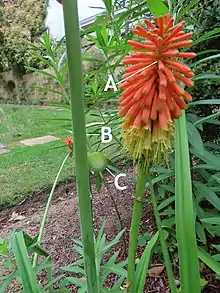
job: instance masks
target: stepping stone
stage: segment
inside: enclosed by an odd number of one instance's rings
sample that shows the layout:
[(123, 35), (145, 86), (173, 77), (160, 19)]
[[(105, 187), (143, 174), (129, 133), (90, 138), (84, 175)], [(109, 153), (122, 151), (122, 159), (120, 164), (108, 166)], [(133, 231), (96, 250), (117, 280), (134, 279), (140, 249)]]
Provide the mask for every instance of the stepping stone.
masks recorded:
[(7, 147), (1, 143), (0, 144), (0, 155), (5, 154), (10, 152), (10, 150), (5, 148)]
[(48, 143), (52, 141), (58, 140), (59, 138), (49, 135), (47, 136), (39, 137), (31, 139), (28, 139), (20, 141), (20, 143), (26, 146), (34, 146), (36, 145)]
[(10, 152), (11, 151), (5, 148), (0, 148), (0, 155), (5, 154)]

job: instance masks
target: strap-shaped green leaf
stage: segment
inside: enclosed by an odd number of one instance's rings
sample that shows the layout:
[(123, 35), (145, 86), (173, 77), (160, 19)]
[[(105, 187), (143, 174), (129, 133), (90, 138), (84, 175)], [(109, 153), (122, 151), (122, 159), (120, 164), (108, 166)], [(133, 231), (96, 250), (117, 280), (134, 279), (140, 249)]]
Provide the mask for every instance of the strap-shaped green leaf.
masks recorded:
[(212, 256), (202, 249), (200, 248), (198, 248), (198, 255), (201, 260), (202, 261), (208, 266), (217, 274), (220, 276), (220, 263), (215, 260)]
[(168, 7), (165, 5), (163, 1), (159, 0), (147, 0), (148, 4), (148, 6), (152, 14), (156, 17), (158, 17), (168, 13), (169, 11), (168, 12)]
[(137, 266), (134, 281), (134, 292), (138, 293), (142, 293), (145, 285), (145, 282), (151, 258), (152, 251), (156, 244), (158, 240), (159, 236), (159, 232), (157, 232), (151, 239), (148, 243), (145, 249)]
[(175, 126), (176, 130), (175, 135), (176, 144), (175, 163), (176, 182), (175, 186), (176, 190), (175, 194), (176, 226), (176, 232), (178, 244), (179, 258), (180, 267), (181, 289), (181, 293), (200, 293), (200, 281), (198, 257), (195, 227), (195, 218), (193, 206), (193, 202), (191, 178), (189, 158), (189, 152), (187, 132), (186, 119), (184, 110), (182, 116), (177, 120)]
[(23, 288), (23, 292), (26, 293), (39, 293), (41, 292), (38, 286), (36, 276), (31, 264), (28, 254), (24, 239), (23, 233), (21, 232), (14, 232), (11, 238), (11, 246), (15, 256), (16, 262), (21, 280)]

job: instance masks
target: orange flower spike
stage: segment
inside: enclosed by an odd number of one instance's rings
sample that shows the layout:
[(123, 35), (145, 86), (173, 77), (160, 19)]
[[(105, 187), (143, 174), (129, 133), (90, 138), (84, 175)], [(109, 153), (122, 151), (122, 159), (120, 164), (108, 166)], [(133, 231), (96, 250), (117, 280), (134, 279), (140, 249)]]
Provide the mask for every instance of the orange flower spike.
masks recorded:
[(196, 57), (196, 53), (192, 52), (180, 52), (178, 55), (178, 57), (191, 59), (191, 58), (195, 58)]
[(122, 117), (126, 114), (128, 110), (126, 108), (122, 107), (121, 107), (118, 112), (118, 114), (121, 118)]
[(182, 41), (172, 44), (167, 47), (166, 46), (166, 50), (176, 49), (177, 48), (181, 48), (182, 46), (182, 48), (190, 46), (192, 43), (192, 41), (190, 40), (186, 40), (188, 41)]
[(150, 20), (146, 19), (144, 21), (145, 23), (149, 28), (154, 30), (156, 28), (154, 24), (152, 24)]
[(156, 87), (156, 86), (157, 85), (153, 84), (149, 92), (150, 93), (147, 93), (144, 97), (144, 104), (146, 107), (150, 107), (152, 103)]
[(167, 85), (167, 80), (165, 75), (163, 74), (161, 70), (158, 70), (159, 78), (159, 83), (160, 87), (166, 87)]
[(174, 20), (173, 18), (170, 18), (167, 24), (164, 29), (164, 34), (166, 32), (173, 26)]
[(137, 91), (134, 96), (133, 98), (134, 102), (140, 101), (140, 100), (142, 97), (142, 87), (138, 90)]
[(182, 29), (183, 25), (184, 27), (185, 21), (181, 21), (180, 23), (175, 25), (175, 26), (170, 27), (168, 30), (168, 32), (175, 32), (179, 31), (179, 27), (180, 28)]
[(182, 96), (184, 94), (184, 90), (179, 84), (175, 83), (170, 83), (169, 86), (172, 91), (174, 91), (174, 94), (175, 92), (178, 96)]
[(191, 101), (192, 97), (179, 85), (179, 81), (183, 82), (186, 86), (192, 86), (194, 82), (189, 79), (194, 76), (190, 68), (186, 65), (177, 60), (177, 58), (194, 58), (196, 53), (190, 52), (179, 52), (180, 48), (184, 48), (190, 45), (192, 33), (184, 33), (183, 28), (185, 21), (173, 26), (174, 20), (169, 14), (162, 17), (154, 18), (154, 24), (149, 20), (145, 20), (146, 28), (139, 26), (135, 29), (134, 33), (140, 37), (145, 38), (144, 42), (139, 42), (131, 40), (127, 42), (135, 52), (132, 53), (124, 59), (123, 63), (128, 65), (122, 78), (126, 80), (121, 85), (123, 92), (119, 101), (121, 106), (118, 114), (123, 117), (123, 128), (124, 132), (125, 146), (132, 155), (136, 164), (142, 162), (145, 167), (163, 161), (167, 162), (168, 154), (171, 144), (170, 139), (174, 132), (173, 121), (181, 116), (182, 110), (187, 108), (186, 101)]
[(140, 73), (140, 77), (145, 77), (149, 76), (150, 73), (155, 71), (155, 67), (156, 68), (154, 64), (153, 66), (151, 66), (144, 70)]
[(151, 61), (151, 57), (139, 58), (133, 58), (132, 56), (128, 56), (130, 57), (124, 58), (123, 63), (124, 64), (134, 64), (141, 63), (145, 64), (145, 66), (149, 65)]
[(178, 107), (182, 110), (182, 109), (186, 109), (187, 108), (186, 104), (181, 98), (176, 96), (177, 95), (173, 95), (173, 99), (174, 99)]
[(126, 68), (125, 71), (127, 73), (131, 73), (132, 74), (139, 70), (144, 68), (146, 65), (144, 64), (135, 64), (137, 65), (133, 65), (131, 66)]
[(165, 129), (167, 128), (168, 120), (166, 115), (165, 112), (161, 112), (161, 114), (160, 112), (158, 116), (159, 120), (159, 125), (161, 129)]
[(163, 29), (164, 17), (157, 17), (159, 18), (154, 18), (154, 20), (157, 25), (159, 29), (158, 33), (161, 38), (163, 35)]
[(186, 86), (191, 87), (194, 85), (193, 81), (189, 79), (188, 78), (183, 76), (183, 75), (175, 73), (174, 72), (174, 76), (179, 80), (183, 82)]
[(191, 70), (188, 66), (187, 66), (177, 61), (165, 59), (164, 61), (165, 65), (167, 65), (168, 68), (175, 70), (186, 75), (187, 74), (192, 71)]
[(142, 114), (142, 122), (145, 124), (147, 124), (149, 119), (150, 113), (150, 109), (148, 108), (144, 108)]
[(146, 38), (147, 36), (147, 32), (143, 27), (139, 26), (137, 26), (135, 31), (134, 31), (136, 35)]
[(147, 38), (157, 47), (158, 47), (158, 37), (152, 33), (148, 32), (147, 34)]
[(177, 50), (171, 50), (167, 51), (163, 53), (163, 57), (177, 57), (179, 53), (179, 51)]
[(157, 109), (158, 95), (157, 91), (155, 91), (152, 105), (151, 109), (151, 113), (150, 116), (151, 120), (156, 120), (157, 118)]
[(167, 25), (168, 22), (171, 18), (171, 16), (168, 12), (165, 16), (164, 14), (164, 25)]
[(153, 45), (148, 45), (137, 42), (137, 41), (130, 40), (129, 39), (128, 44), (136, 50), (152, 50), (156, 47)]
[(160, 60), (158, 60), (158, 69), (164, 71), (165, 67), (163, 62)]
[(71, 136), (69, 136), (64, 139), (64, 144), (68, 146), (71, 145), (73, 145), (73, 140)]
[(184, 72), (184, 75), (189, 78), (191, 78), (195, 76), (193, 72), (191, 71), (186, 71), (188, 72)]
[(143, 111), (141, 110), (140, 110), (134, 121), (134, 125), (133, 123), (134, 127), (140, 128), (142, 123), (142, 115)]
[(133, 105), (132, 105), (128, 111), (126, 115), (127, 118), (132, 117), (130, 118), (135, 118), (138, 113), (140, 110), (140, 106), (137, 104)]
[(159, 89), (159, 93), (158, 98), (161, 100), (166, 101), (166, 94), (165, 87), (164, 86), (160, 86)]
[(189, 102), (193, 101), (192, 100), (192, 97), (189, 93), (185, 91), (183, 95), (184, 99)]
[[(176, 38), (174, 37), (178, 37), (179, 32), (181, 32), (181, 30), (184, 24), (181, 24), (177, 25), (175, 29), (168, 34), (164, 39), (164, 43), (167, 43), (171, 41), (169, 40)], [(184, 34), (185, 36), (185, 33)]]
[(142, 88), (142, 93), (144, 94), (148, 94), (156, 78), (156, 74), (154, 74), (150, 79), (148, 82), (146, 82)]
[(165, 66), (164, 69), (165, 74), (169, 82), (175, 82), (176, 80), (176, 79), (173, 73), (169, 68)]
[(177, 42), (185, 40), (191, 37), (193, 33), (192, 32), (184, 34), (186, 33), (182, 32), (184, 33), (179, 36), (177, 36), (170, 38), (169, 42), (172, 43), (173, 42)]

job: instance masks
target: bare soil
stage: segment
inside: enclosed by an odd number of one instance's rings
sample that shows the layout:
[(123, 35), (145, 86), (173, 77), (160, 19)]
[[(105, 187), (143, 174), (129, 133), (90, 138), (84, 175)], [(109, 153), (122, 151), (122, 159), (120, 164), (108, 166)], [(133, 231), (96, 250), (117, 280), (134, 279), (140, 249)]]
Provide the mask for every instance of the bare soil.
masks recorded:
[[(74, 180), (71, 182), (62, 182), (57, 186), (51, 206), (44, 235), (44, 247), (52, 256), (55, 276), (64, 272), (59, 269), (60, 266), (64, 266), (71, 263), (77, 259), (77, 255), (73, 250), (73, 239), (80, 239), (80, 231), (77, 199), (76, 190), (76, 184)], [(120, 226), (112, 198), (113, 197), (120, 213), (122, 224), (126, 229), (125, 236), (125, 242), (128, 243), (129, 230), (132, 212), (133, 202), (134, 187), (127, 182), (125, 178), (120, 181), (120, 184), (127, 184), (128, 188), (123, 191), (117, 190), (114, 185), (114, 178), (106, 174), (105, 179), (105, 184), (98, 193), (92, 179), (94, 229), (96, 233), (105, 219), (106, 221), (105, 230), (108, 240), (113, 239), (120, 230)], [(35, 236), (39, 230), (41, 220), (50, 190), (50, 187), (43, 191), (30, 197), (20, 205), (14, 206), (4, 210), (0, 214), (1, 237), (8, 237), (12, 230), (25, 231), (30, 235)], [(167, 278), (165, 271), (158, 275), (147, 278), (145, 292), (148, 293), (169, 293)], [(141, 228), (142, 232), (148, 230), (156, 231), (155, 222), (151, 205), (149, 203), (144, 206)], [(207, 293), (216, 293), (220, 292), (220, 282), (215, 280), (215, 275), (205, 268), (203, 274), (209, 282), (204, 291)], [(123, 240), (115, 249), (121, 251), (120, 259), (126, 259), (127, 255), (127, 251), (123, 251)], [(22, 221), (9, 221), (14, 212), (25, 217)], [(152, 267), (161, 265), (162, 261), (158, 256), (153, 258)], [(109, 287), (114, 282), (114, 278), (109, 280)], [(139, 254), (144, 249), (140, 247)], [(77, 292), (74, 288), (71, 292)], [(18, 292), (11, 289), (10, 292)]]

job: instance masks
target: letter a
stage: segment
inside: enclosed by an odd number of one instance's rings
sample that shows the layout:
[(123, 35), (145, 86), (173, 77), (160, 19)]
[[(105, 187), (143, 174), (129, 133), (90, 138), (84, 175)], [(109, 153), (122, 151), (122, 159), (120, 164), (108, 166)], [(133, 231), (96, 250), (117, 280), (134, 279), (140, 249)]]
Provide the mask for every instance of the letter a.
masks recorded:
[(117, 91), (117, 87), (114, 80), (112, 75), (109, 75), (109, 77), (106, 85), (104, 90), (105, 92), (109, 90), (107, 89), (114, 89), (114, 91)]

